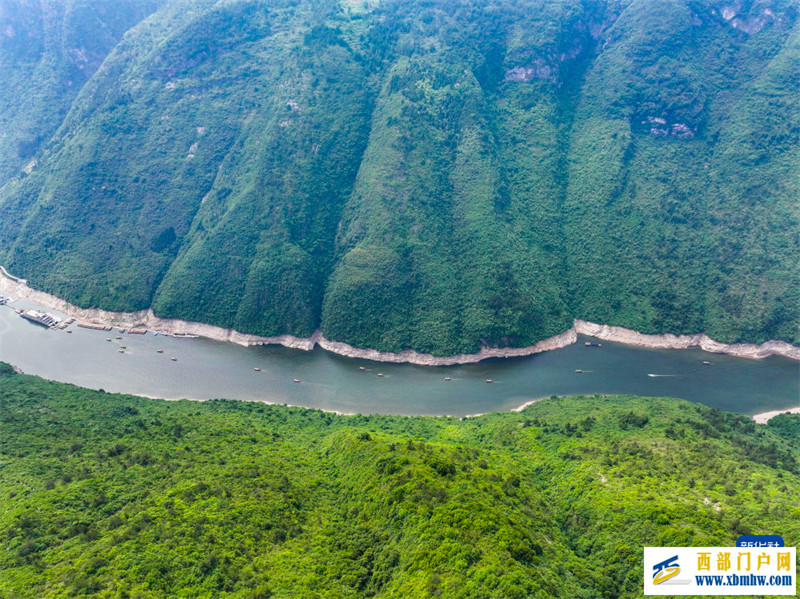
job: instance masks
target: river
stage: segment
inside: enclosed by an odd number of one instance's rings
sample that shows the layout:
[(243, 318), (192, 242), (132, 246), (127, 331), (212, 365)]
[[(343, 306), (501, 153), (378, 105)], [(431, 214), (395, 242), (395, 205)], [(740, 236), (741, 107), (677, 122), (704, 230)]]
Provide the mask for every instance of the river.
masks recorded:
[(276, 346), (247, 347), (200, 338), (186, 339), (152, 334), (134, 335), (84, 329), (72, 324), (67, 331), (48, 329), (20, 318), (13, 309), (39, 307), (29, 301), (18, 300), (0, 310), (0, 360), (19, 366), (26, 373), (85, 387), (170, 399), (202, 399), (225, 398), (295, 405), (345, 413), (387, 413), (407, 415), (465, 415), (513, 409), (529, 401), (554, 395), (627, 394), (676, 397), (747, 415), (800, 406), (800, 362), (776, 356), (755, 360), (708, 353), (698, 349), (672, 350), (647, 349), (603, 341), (601, 347), (586, 347), (582, 336), (576, 345), (523, 358), (493, 359), (472, 365), (435, 367), (380, 363), (341, 357), (317, 348), (309, 352)]

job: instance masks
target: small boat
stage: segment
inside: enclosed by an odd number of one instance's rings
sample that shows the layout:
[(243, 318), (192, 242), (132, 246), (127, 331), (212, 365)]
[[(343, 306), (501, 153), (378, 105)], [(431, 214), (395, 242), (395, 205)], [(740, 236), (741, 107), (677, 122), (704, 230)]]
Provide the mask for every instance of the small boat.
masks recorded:
[(120, 336), (116, 336), (115, 339), (120, 340), (123, 338)]
[(65, 331), (69, 334), (73, 334), (71, 333), (74, 331), (70, 330)]
[(384, 377), (384, 374), (382, 373), (377, 373), (377, 376), (380, 377)]
[(359, 366), (359, 370), (363, 370), (362, 371), (366, 370), (366, 368), (362, 366)]
[(127, 347), (123, 345), (124, 346), (120, 346), (120, 349), (127, 349)]
[(293, 378), (293, 382), (295, 383), (299, 383), (301, 382), (300, 380), (295, 378), (294, 380)]
[(170, 360), (173, 361), (177, 361), (177, 358), (173, 357), (171, 357)]
[(602, 345), (602, 344), (594, 342), (590, 342), (588, 341), (583, 344), (587, 347), (601, 347)]
[(254, 371), (259, 372), (261, 371), (261, 368), (257, 367), (254, 367)]
[(164, 350), (163, 349), (159, 349), (158, 348), (157, 353), (162, 354), (160, 353), (164, 353)]
[(485, 382), (488, 383), (494, 383), (493, 379), (486, 379)]
[(575, 373), (581, 373), (583, 372), (582, 369), (577, 369), (576, 368)]
[(106, 338), (107, 343), (108, 342), (110, 342), (113, 340), (110, 338)]
[(702, 363), (704, 365), (710, 365), (710, 362), (705, 360), (703, 360)]
[(123, 349), (119, 349), (118, 352), (119, 353), (125, 353)]
[(444, 381), (452, 381), (452, 378), (450, 377), (446, 377), (445, 376)]

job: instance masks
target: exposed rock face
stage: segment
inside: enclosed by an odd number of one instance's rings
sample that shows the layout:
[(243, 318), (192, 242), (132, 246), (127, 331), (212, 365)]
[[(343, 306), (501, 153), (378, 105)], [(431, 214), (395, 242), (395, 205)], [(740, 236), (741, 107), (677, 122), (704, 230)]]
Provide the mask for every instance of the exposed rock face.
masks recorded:
[(649, 126), (649, 133), (654, 136), (661, 137), (673, 136), (679, 139), (692, 139), (695, 135), (697, 127), (691, 127), (684, 123), (676, 122), (670, 123), (666, 118), (651, 116), (647, 116), (645, 120), (641, 121), (642, 125)]
[(572, 328), (530, 346), (517, 348), (498, 348), (484, 347), (478, 353), (449, 356), (436, 356), (410, 350), (394, 353), (354, 347), (348, 344), (327, 339), (318, 331), (306, 338), (284, 335), (272, 337), (257, 336), (202, 323), (160, 318), (150, 310), (129, 313), (80, 308), (52, 295), (33, 289), (23, 282), (9, 278), (0, 271), (0, 291), (21, 298), (25, 298), (83, 321), (129, 328), (137, 326), (168, 334), (190, 334), (246, 346), (272, 344), (309, 351), (317, 345), (330, 352), (349, 357), (384, 362), (439, 366), (476, 363), (488, 358), (521, 357), (561, 348), (576, 342), (579, 334), (610, 341), (651, 348), (680, 349), (699, 347), (706, 351), (756, 359), (777, 355), (800, 360), (800, 348), (782, 341), (769, 341), (761, 345), (745, 344), (724, 344), (711, 339), (706, 334), (686, 335), (648, 335), (621, 327), (599, 324), (576, 319)]
[(760, 359), (773, 355), (780, 355), (794, 359), (800, 360), (800, 348), (782, 341), (769, 341), (760, 345), (750, 344), (726, 344), (713, 340), (703, 333), (692, 335), (649, 335), (621, 327), (598, 324), (576, 319), (574, 325), (574, 330), (579, 334), (627, 344), (653, 348), (676, 349), (684, 349), (692, 347), (699, 347), (706, 351), (714, 353), (723, 353), (735, 356)]
[(347, 344), (328, 340), (320, 335), (316, 336), (316, 340), (320, 347), (337, 354), (355, 358), (369, 359), (374, 361), (398, 363), (409, 363), (430, 366), (443, 366), (476, 363), (489, 358), (522, 357), (564, 347), (577, 341), (577, 335), (574, 329), (569, 329), (563, 333), (541, 341), (535, 345), (521, 348), (482, 348), (477, 354), (460, 354), (453, 356), (440, 357), (409, 350), (397, 353), (380, 352), (376, 350), (356, 348)]
[(552, 82), (556, 82), (556, 72), (543, 59), (535, 59), (531, 65), (523, 66), (518, 66), (507, 70), (505, 74), (505, 80), (515, 82), (528, 82), (535, 79), (548, 80)]
[(313, 349), (319, 337), (313, 336), (305, 339), (287, 335), (272, 337), (265, 337), (240, 333), (236, 331), (202, 323), (156, 317), (150, 309), (136, 312), (118, 312), (95, 309), (80, 308), (52, 295), (30, 288), (24, 283), (0, 275), (0, 291), (20, 298), (24, 298), (68, 315), (85, 322), (129, 328), (137, 326), (167, 334), (185, 334), (201, 336), (216, 340), (230, 342), (245, 346), (265, 344), (278, 344), (287, 347), (308, 350)]
[(720, 12), (722, 16), (725, 21), (729, 21), (737, 15), (741, 8), (739, 3), (735, 3), (737, 4), (721, 6)]
[(675, 123), (671, 125), (671, 133), (672, 135), (681, 139), (690, 138), (694, 138), (694, 131), (686, 125), (682, 123)]
[(731, 5), (727, 5), (720, 7), (720, 14), (724, 21), (728, 22), (732, 28), (745, 32), (749, 35), (753, 35), (758, 33), (775, 20), (774, 12), (769, 8), (764, 8), (757, 14), (749, 17), (739, 16), (741, 12), (741, 3), (736, 3)]

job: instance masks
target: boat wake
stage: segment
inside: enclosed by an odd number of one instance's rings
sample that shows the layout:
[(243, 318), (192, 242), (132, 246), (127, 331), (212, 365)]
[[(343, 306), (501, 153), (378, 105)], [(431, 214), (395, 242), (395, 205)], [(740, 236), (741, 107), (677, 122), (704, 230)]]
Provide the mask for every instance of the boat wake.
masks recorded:
[(648, 373), (647, 376), (650, 377), (656, 378), (657, 377), (676, 377), (680, 375), (672, 374), (656, 374)]

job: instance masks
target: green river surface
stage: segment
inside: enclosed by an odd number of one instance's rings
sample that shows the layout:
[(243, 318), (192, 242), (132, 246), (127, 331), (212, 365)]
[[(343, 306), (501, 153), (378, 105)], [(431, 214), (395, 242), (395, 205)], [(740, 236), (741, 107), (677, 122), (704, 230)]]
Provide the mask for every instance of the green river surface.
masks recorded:
[[(676, 397), (748, 415), (800, 405), (800, 362), (780, 357), (754, 360), (707, 353), (699, 349), (677, 350), (655, 350), (602, 341), (602, 347), (585, 347), (586, 337), (568, 347), (523, 358), (493, 359), (471, 365), (440, 367), (380, 363), (337, 356), (318, 348), (310, 352), (274, 346), (245, 347), (201, 338), (187, 339), (152, 334), (132, 335), (84, 329), (70, 325), (71, 334), (33, 324), (19, 317), (14, 309), (38, 307), (29, 301), (18, 300), (0, 310), (0, 361), (10, 362), (29, 374), (90, 388), (170, 399), (199, 399), (226, 398), (294, 405), (345, 413), (460, 416), (513, 409), (531, 400), (557, 395), (627, 394)], [(125, 344), (124, 354), (117, 352)]]

